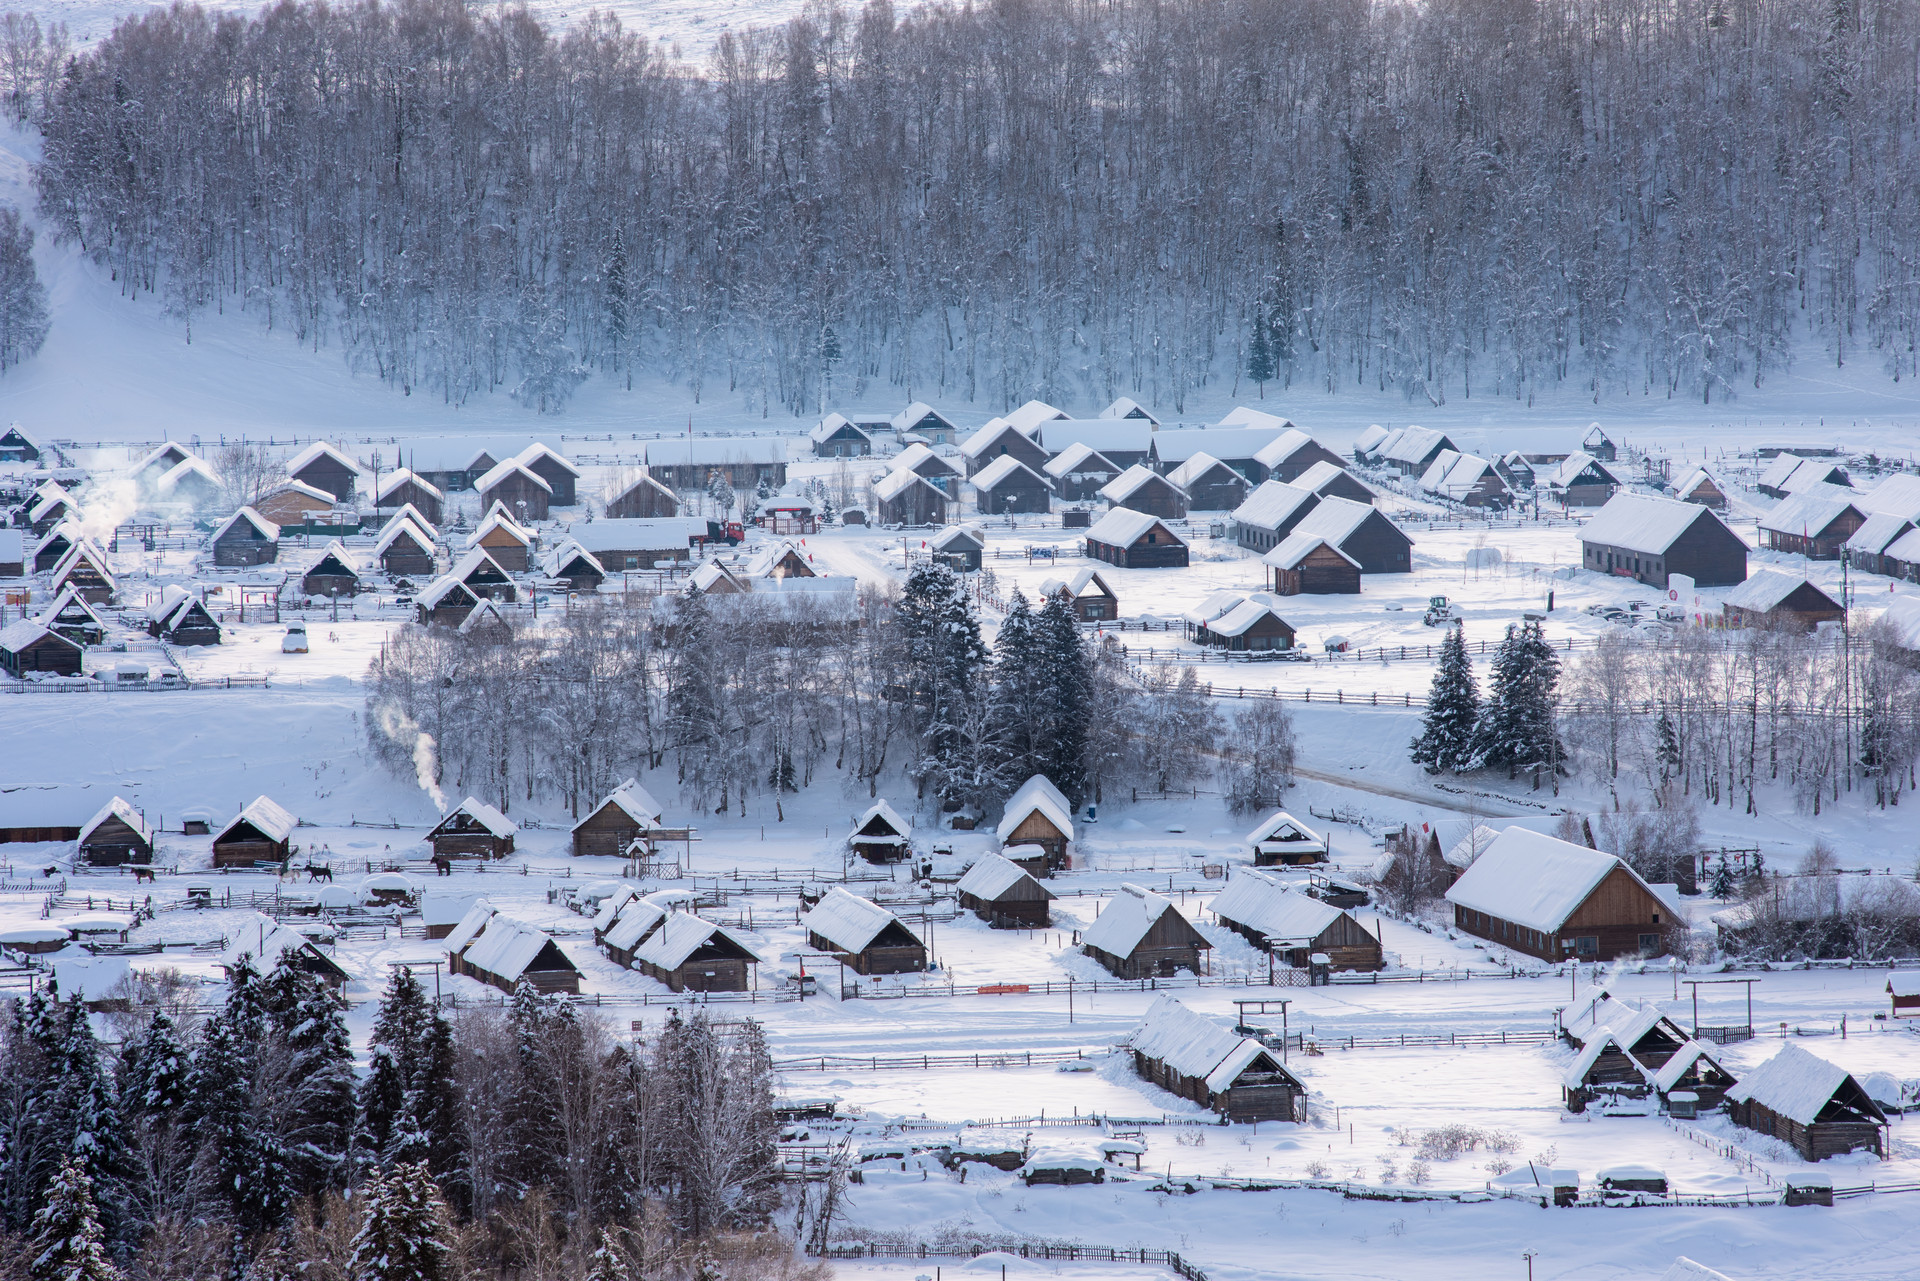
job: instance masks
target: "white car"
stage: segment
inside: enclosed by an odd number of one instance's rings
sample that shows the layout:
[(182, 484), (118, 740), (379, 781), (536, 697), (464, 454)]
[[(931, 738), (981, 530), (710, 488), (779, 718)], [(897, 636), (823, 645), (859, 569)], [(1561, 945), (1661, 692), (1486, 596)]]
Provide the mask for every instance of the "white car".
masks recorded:
[(309, 652), (308, 640), (304, 624), (296, 623), (288, 627), (282, 642), (282, 652), (292, 654)]

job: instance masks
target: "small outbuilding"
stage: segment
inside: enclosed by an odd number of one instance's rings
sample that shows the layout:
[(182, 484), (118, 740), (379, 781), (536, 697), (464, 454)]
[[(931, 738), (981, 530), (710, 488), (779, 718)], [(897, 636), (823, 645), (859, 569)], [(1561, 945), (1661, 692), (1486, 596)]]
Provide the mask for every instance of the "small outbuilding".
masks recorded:
[(1089, 528), (1086, 535), (1085, 554), (1090, 558), (1122, 568), (1186, 568), (1189, 564), (1190, 556), (1188, 543), (1168, 527), (1160, 517), (1123, 507), (1115, 507)]
[(252, 507), (241, 507), (214, 530), (209, 539), (214, 555), (214, 565), (221, 567), (244, 567), (270, 563), (277, 559), (280, 528), (259, 515)]
[(540, 568), (546, 579), (554, 583), (564, 583), (569, 591), (582, 593), (596, 593), (607, 576), (604, 566), (596, 557), (570, 538), (543, 558)]
[(1329, 862), (1329, 844), (1326, 838), (1283, 810), (1277, 810), (1247, 835), (1246, 839), (1253, 852), (1255, 867), (1296, 866)]
[(926, 946), (890, 911), (834, 885), (802, 919), (811, 947), (836, 954), (851, 968), (862, 975), (882, 975), (925, 971), (927, 963)]
[(423, 626), (461, 627), (482, 599), (466, 586), (456, 576), (449, 574), (436, 579), (415, 598), (417, 621)]
[(676, 992), (743, 992), (752, 988), (751, 967), (759, 962), (759, 956), (730, 930), (688, 912), (673, 912), (633, 951), (633, 966)]
[(437, 526), (444, 517), (444, 493), (408, 468), (400, 468), (389, 475), (377, 488), (375, 505), (376, 511), (411, 506), (433, 525)]
[(1119, 978), (1129, 980), (1174, 976), (1183, 968), (1195, 974), (1203, 973), (1203, 953), (1213, 947), (1169, 899), (1132, 883), (1123, 883), (1096, 920), (1081, 933), (1082, 950)]
[(107, 627), (100, 615), (72, 588), (62, 590), (50, 606), (34, 620), (50, 630), (81, 646), (104, 644)]
[(808, 434), (814, 456), (839, 458), (864, 457), (873, 453), (873, 441), (867, 432), (841, 413), (828, 413)]
[(304, 936), (261, 913), (256, 912), (234, 931), (219, 963), (230, 973), (244, 961), (262, 975), (269, 974), (284, 962), (292, 969), (319, 979), (337, 992), (344, 987), (350, 977), (346, 970)]
[(1326, 537), (1315, 533), (1296, 531), (1262, 557), (1269, 574), (1272, 593), (1281, 596), (1312, 594), (1359, 594), (1362, 589), (1362, 574), (1360, 562)]
[(680, 503), (676, 494), (654, 477), (648, 469), (642, 468), (622, 482), (616, 484), (606, 502), (605, 517), (612, 519), (638, 519), (673, 517), (679, 516)]
[(93, 605), (112, 604), (117, 592), (117, 580), (107, 567), (107, 554), (89, 539), (77, 538), (52, 571), (49, 586), (56, 593), (71, 588), (84, 600)]
[(1213, 1111), (1235, 1124), (1269, 1121), (1299, 1122), (1305, 1119), (1306, 1086), (1260, 1041), (1239, 1035), (1188, 1009), (1171, 996), (1161, 995), (1126, 1041), (1137, 1076)]
[(1031, 514), (1049, 512), (1051, 505), (1051, 485), (1045, 477), (1025, 461), (1010, 453), (994, 460), (974, 474), (971, 479), (979, 512), (984, 515)]
[(659, 804), (636, 779), (629, 778), (613, 790), (591, 811), (574, 825), (571, 835), (573, 856), (624, 856), (636, 841), (646, 843), (650, 834), (662, 825), (663, 812)]
[(1057, 897), (1017, 862), (998, 854), (988, 854), (976, 861), (961, 878), (956, 888), (960, 907), (973, 913), (996, 928), (1045, 929), (1051, 924), (1049, 903)]
[(373, 553), (384, 571), (392, 577), (424, 576), (432, 574), (435, 568), (435, 536), (432, 531), (417, 524), (413, 520), (397, 517), (389, 521), (376, 540)]
[(1046, 850), (1046, 867), (1048, 871), (1065, 867), (1068, 859), (1068, 847), (1075, 838), (1071, 803), (1046, 776), (1037, 774), (1025, 781), (1006, 802), (996, 833), (1003, 846), (1036, 845)]
[[(534, 535), (510, 514), (507, 509), (496, 502), (463, 545), (466, 550), (482, 549), (502, 568), (511, 572), (525, 572), (530, 566)], [(570, 533), (590, 550), (598, 552), (599, 548), (579, 537), (585, 528)]]
[(1715, 1057), (1712, 1051), (1700, 1042), (1689, 1039), (1653, 1073), (1653, 1084), (1663, 1106), (1670, 1114), (1686, 1119), (1717, 1108), (1724, 1102), (1726, 1093), (1735, 1083), (1736, 1078)]
[(1566, 507), (1601, 507), (1625, 488), (1620, 479), (1605, 463), (1582, 451), (1575, 451), (1544, 476), (1542, 483)]
[(1190, 634), (1200, 645), (1236, 652), (1262, 652), (1293, 649), (1296, 629), (1278, 613), (1275, 600), (1269, 593), (1255, 593), (1250, 596), (1238, 599), (1225, 611), (1190, 628)]
[(1704, 506), (1717, 511), (1723, 511), (1727, 509), (1728, 500), (1725, 488), (1706, 467), (1695, 467), (1673, 486), (1673, 494), (1677, 500)]
[(0, 628), (0, 667), (15, 677), (23, 677), (32, 672), (45, 672), (63, 676), (80, 675), (83, 664), (83, 651), (80, 644), (40, 623), (28, 620), (20, 620)]
[(847, 838), (848, 848), (870, 863), (883, 865), (904, 861), (911, 854), (911, 825), (883, 799), (876, 802), (856, 820)]
[(957, 428), (951, 420), (924, 402), (916, 401), (892, 417), (891, 425), (898, 436), (919, 435), (932, 445), (950, 445), (957, 437)]
[(316, 442), (297, 453), (288, 463), (288, 476), (332, 496), (336, 504), (352, 500), (361, 470), (358, 463), (340, 449), (327, 442)]
[(222, 640), (220, 627), (199, 597), (177, 586), (171, 586), (163, 592), (160, 607), (149, 617), (148, 630), (150, 635), (181, 647), (216, 645)]
[(929, 546), (935, 558), (942, 560), (957, 572), (978, 572), (982, 567), (985, 540), (981, 532), (972, 526), (956, 525), (941, 532), (930, 541)]
[(445, 816), (424, 837), (440, 857), (503, 858), (514, 851), (517, 825), (494, 807), (469, 796)]
[(1768, 467), (1761, 472), (1756, 484), (1759, 491), (1771, 497), (1783, 499), (1794, 493), (1822, 485), (1851, 487), (1851, 479), (1845, 470), (1828, 459), (1809, 457), (1799, 454), (1783, 452), (1775, 455)]
[(212, 845), (213, 866), (217, 868), (234, 867), (250, 868), (258, 864), (284, 864), (290, 856), (290, 840), (297, 823), (295, 816), (265, 795), (260, 795), (244, 807), (213, 836)]
[(1345, 910), (1289, 888), (1260, 871), (1238, 868), (1225, 889), (1213, 899), (1210, 908), (1218, 921), (1293, 968), (1307, 969), (1315, 954), (1324, 954), (1333, 970), (1374, 972), (1384, 968), (1382, 943)]
[(1115, 510), (1125, 509), (1152, 516), (1170, 519), (1184, 518), (1190, 509), (1187, 494), (1171, 480), (1143, 464), (1134, 464), (1100, 489), (1099, 494)]
[(518, 589), (505, 566), (495, 559), (486, 548), (475, 546), (466, 551), (445, 576), (460, 583), (475, 597), (512, 603), (518, 599)]
[(911, 468), (898, 467), (874, 483), (873, 492), (875, 524), (909, 526), (940, 525), (945, 524), (948, 496)]
[(1739, 1125), (1785, 1142), (1809, 1162), (1858, 1151), (1869, 1151), (1885, 1160), (1887, 1117), (1881, 1108), (1845, 1069), (1789, 1043), (1769, 1059), (1747, 1073), (1726, 1094), (1730, 1117)]
[(302, 577), (301, 590), (306, 595), (326, 598), (351, 597), (361, 589), (361, 578), (344, 543), (336, 539), (329, 542), (321, 556)]
[(81, 827), (77, 840), (78, 857), (92, 866), (147, 865), (153, 861), (155, 832), (141, 813), (122, 797), (115, 796)]
[(456, 959), (450, 951), (449, 969), (488, 984), (510, 995), (523, 980), (543, 995), (578, 994), (581, 974), (578, 968), (548, 934), (530, 925), (495, 912)]
[(1762, 569), (1752, 575), (1727, 595), (1723, 604), (1723, 615), (1726, 626), (1734, 628), (1760, 628), (1812, 632), (1820, 622), (1840, 620), (1845, 612), (1840, 603), (1822, 589), (1803, 577), (1772, 569)]
[(1045, 579), (1040, 586), (1041, 597), (1048, 599), (1058, 598), (1064, 601), (1076, 621), (1092, 623), (1116, 621), (1119, 617), (1118, 596), (1093, 567), (1083, 567), (1066, 580)]

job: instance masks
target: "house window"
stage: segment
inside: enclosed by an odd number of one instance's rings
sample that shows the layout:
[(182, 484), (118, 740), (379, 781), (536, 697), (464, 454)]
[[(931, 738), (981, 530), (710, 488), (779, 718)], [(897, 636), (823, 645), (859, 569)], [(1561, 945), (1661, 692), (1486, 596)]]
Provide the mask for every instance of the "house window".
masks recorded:
[(1659, 935), (1652, 933), (1644, 933), (1639, 935), (1639, 950), (1644, 955), (1651, 956), (1659, 950)]
[(1085, 617), (1090, 620), (1099, 620), (1102, 616), (1103, 610), (1100, 604), (1094, 603), (1092, 604), (1087, 604), (1084, 608)]
[(1575, 941), (1575, 954), (1582, 957), (1597, 957), (1598, 949), (1598, 940), (1596, 936), (1578, 936)]

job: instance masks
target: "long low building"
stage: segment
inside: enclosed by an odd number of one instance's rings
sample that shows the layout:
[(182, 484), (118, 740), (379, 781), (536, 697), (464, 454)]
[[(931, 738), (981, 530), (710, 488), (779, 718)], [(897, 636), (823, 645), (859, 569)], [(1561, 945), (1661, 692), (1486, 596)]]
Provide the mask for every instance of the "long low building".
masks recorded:
[(1304, 1119), (1306, 1088), (1261, 1042), (1237, 1034), (1187, 1009), (1171, 996), (1159, 996), (1127, 1041), (1137, 1075), (1168, 1091), (1214, 1111), (1233, 1123), (1254, 1123), (1272, 1120), (1294, 1122)]
[(1670, 573), (1690, 577), (1697, 586), (1731, 586), (1747, 578), (1747, 545), (1709, 507), (1677, 500), (1624, 492), (1615, 494), (1580, 531), (1585, 570), (1632, 579), (1665, 590)]
[(566, 527), (565, 536), (591, 555), (612, 575), (627, 570), (651, 569), (657, 561), (687, 561), (695, 542), (706, 538), (708, 532), (705, 520), (685, 517), (657, 517), (653, 518), (607, 519), (577, 522)]
[(1608, 961), (1626, 957), (1651, 957), (1666, 954), (1668, 934), (1685, 921), (1674, 886), (1654, 888), (1616, 856), (1515, 826), (1504, 830), (1446, 892), (1456, 929), (1545, 960)]

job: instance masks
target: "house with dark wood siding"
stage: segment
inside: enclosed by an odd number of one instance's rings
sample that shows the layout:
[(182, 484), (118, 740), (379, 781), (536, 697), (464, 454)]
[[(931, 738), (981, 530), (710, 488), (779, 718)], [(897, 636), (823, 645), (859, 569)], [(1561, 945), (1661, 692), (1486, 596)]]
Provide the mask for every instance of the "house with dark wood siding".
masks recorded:
[(1618, 493), (1580, 530), (1584, 569), (1629, 578), (1665, 590), (1669, 573), (1691, 576), (1697, 586), (1729, 586), (1746, 580), (1748, 546), (1710, 508), (1682, 501), (1632, 493)]
[(1885, 1160), (1887, 1115), (1847, 1071), (1790, 1043), (1770, 1058), (1741, 1077), (1726, 1095), (1729, 1113), (1734, 1123), (1789, 1144), (1807, 1161), (1817, 1161), (1858, 1151), (1869, 1151)]
[(1669, 934), (1683, 922), (1683, 913), (1615, 856), (1516, 826), (1503, 831), (1445, 893), (1458, 930), (1544, 960), (1592, 962), (1665, 955)]
[(1769, 549), (1816, 559), (1839, 559), (1841, 548), (1864, 526), (1868, 514), (1855, 490), (1822, 484), (1796, 491), (1759, 519), (1758, 526), (1762, 540)]
[(969, 478), (976, 476), (1003, 457), (1010, 457), (1038, 472), (1048, 460), (1048, 453), (1043, 447), (1012, 423), (1003, 418), (995, 418), (959, 446)]
[(214, 554), (214, 564), (219, 567), (244, 567), (272, 563), (277, 559), (280, 528), (267, 521), (251, 508), (243, 506), (226, 519), (208, 538)]
[(288, 463), (288, 476), (333, 496), (336, 502), (349, 502), (353, 497), (361, 468), (350, 456), (327, 442), (316, 442), (296, 454)]
[(1308, 594), (1357, 594), (1362, 591), (1360, 563), (1328, 539), (1317, 534), (1296, 532), (1263, 556), (1263, 563), (1268, 567), (1273, 594), (1284, 596)]
[(1308, 968), (1315, 953), (1324, 955), (1333, 970), (1378, 972), (1384, 966), (1382, 943), (1345, 910), (1295, 891), (1257, 869), (1236, 868), (1225, 890), (1214, 897), (1209, 909), (1218, 921), (1293, 968)]
[(1290, 537), (1322, 538), (1358, 564), (1363, 574), (1408, 573), (1412, 570), (1411, 559), (1412, 539), (1375, 507), (1336, 497), (1319, 499), (1318, 504), (1293, 526)]
[(1051, 485), (1045, 477), (1026, 461), (1010, 453), (1002, 455), (973, 474), (971, 482), (975, 491), (977, 508), (983, 514), (992, 515), (1048, 512), (1051, 505)]
[(661, 826), (662, 810), (658, 803), (636, 779), (628, 778), (571, 828), (572, 852), (575, 856), (624, 856), (636, 841), (646, 842), (650, 834)]
[(469, 796), (439, 821), (424, 837), (440, 857), (502, 858), (514, 851), (517, 825), (494, 807)]
[(1245, 549), (1263, 553), (1277, 547), (1321, 501), (1320, 495), (1304, 488), (1275, 481), (1267, 481), (1257, 487), (1231, 515), (1234, 536), (1238, 544)]
[(674, 517), (679, 515), (679, 500), (672, 490), (654, 478), (647, 469), (643, 468), (623, 483), (616, 486), (613, 495), (607, 500), (605, 515), (612, 519)]
[(925, 945), (892, 912), (835, 885), (802, 918), (810, 947), (838, 955), (848, 967), (865, 976), (925, 971), (927, 962)]
[(1099, 496), (1107, 501), (1112, 509), (1126, 509), (1167, 519), (1185, 518), (1189, 508), (1188, 496), (1174, 482), (1141, 464), (1135, 464), (1100, 489)]
[(1227, 1029), (1187, 1009), (1171, 996), (1161, 995), (1149, 1009), (1141, 1025), (1130, 1034), (1126, 1042), (1137, 1076), (1216, 1113), (1231, 1123), (1294, 1122), (1305, 1119), (1306, 1087), (1260, 1042)]
[(1727, 626), (1739, 628), (1761, 627), (1804, 632), (1813, 632), (1820, 622), (1841, 620), (1845, 612), (1839, 602), (1822, 589), (1803, 577), (1771, 569), (1761, 569), (1728, 594), (1723, 604), (1723, 615)]
[(1232, 511), (1244, 502), (1251, 488), (1245, 477), (1226, 463), (1201, 451), (1191, 456), (1166, 476), (1168, 481), (1186, 494), (1188, 509), (1202, 511)]
[(1051, 924), (1049, 904), (1057, 897), (1021, 865), (999, 854), (986, 854), (974, 863), (956, 885), (960, 909), (970, 911), (995, 928), (1044, 929)]
[(1189, 563), (1188, 544), (1157, 516), (1117, 506), (1087, 530), (1084, 553), (1090, 558), (1123, 568), (1185, 568)]
[(1196, 974), (1203, 973), (1203, 955), (1213, 947), (1178, 909), (1172, 900), (1138, 885), (1123, 883), (1114, 897), (1105, 904), (1096, 920), (1081, 932), (1082, 950), (1119, 978), (1128, 980), (1172, 976), (1184, 969)]

